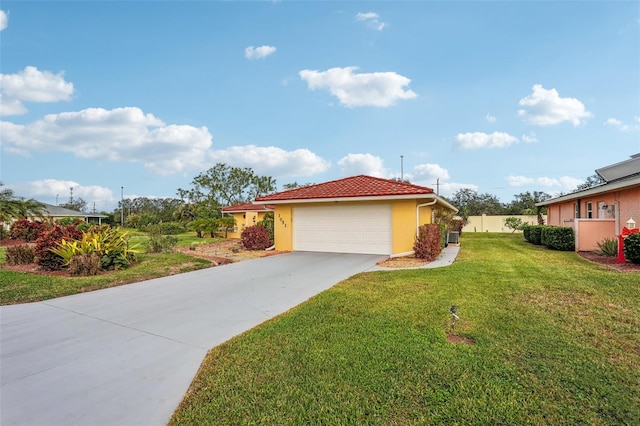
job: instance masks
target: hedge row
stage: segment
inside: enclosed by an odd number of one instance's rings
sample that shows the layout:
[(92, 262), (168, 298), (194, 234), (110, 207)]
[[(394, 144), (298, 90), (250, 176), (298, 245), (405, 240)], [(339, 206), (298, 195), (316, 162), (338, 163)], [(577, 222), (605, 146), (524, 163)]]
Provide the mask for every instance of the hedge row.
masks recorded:
[(575, 250), (575, 236), (573, 228), (567, 227), (540, 225), (528, 225), (523, 228), (523, 233), (525, 240), (533, 244), (539, 245), (543, 245), (551, 249), (565, 251), (571, 251)]

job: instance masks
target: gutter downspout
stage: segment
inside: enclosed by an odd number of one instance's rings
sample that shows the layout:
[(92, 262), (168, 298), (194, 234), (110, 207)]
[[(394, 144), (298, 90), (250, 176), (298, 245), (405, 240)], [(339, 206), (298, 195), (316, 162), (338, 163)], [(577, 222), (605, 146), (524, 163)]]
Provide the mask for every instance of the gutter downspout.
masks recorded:
[(419, 220), (419, 209), (422, 207), (429, 206), (433, 205), (437, 203), (437, 198), (433, 198), (435, 199), (431, 202), (426, 203), (422, 204), (416, 206), (416, 236), (418, 235), (419, 231), (419, 225), (420, 227)]

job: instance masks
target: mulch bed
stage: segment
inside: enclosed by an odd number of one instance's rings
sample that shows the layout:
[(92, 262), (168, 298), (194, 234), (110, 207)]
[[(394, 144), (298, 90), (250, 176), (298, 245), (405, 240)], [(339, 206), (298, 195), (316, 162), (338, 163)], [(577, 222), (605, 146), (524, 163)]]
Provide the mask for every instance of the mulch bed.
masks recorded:
[[(198, 245), (193, 250), (189, 247), (183, 247), (177, 248), (174, 250), (188, 255), (208, 260), (212, 262), (213, 266), (218, 266), (261, 257), (276, 255), (283, 252), (271, 251), (251, 251), (242, 249), (241, 243), (235, 239), (215, 243)], [(32, 264), (16, 265), (1, 265), (0, 268), (11, 271), (44, 275), (69, 277), (70, 275), (67, 269), (56, 271), (48, 271), (41, 268), (33, 262)], [(24, 241), (4, 239), (0, 243), (0, 245), (5, 247), (25, 244)], [(100, 275), (110, 273), (114, 271), (101, 271)]]
[(636, 264), (629, 262), (621, 263), (617, 263), (617, 256), (606, 256), (596, 252), (584, 251), (579, 251), (578, 255), (587, 260), (591, 262), (596, 263), (621, 272), (640, 272), (640, 264)]

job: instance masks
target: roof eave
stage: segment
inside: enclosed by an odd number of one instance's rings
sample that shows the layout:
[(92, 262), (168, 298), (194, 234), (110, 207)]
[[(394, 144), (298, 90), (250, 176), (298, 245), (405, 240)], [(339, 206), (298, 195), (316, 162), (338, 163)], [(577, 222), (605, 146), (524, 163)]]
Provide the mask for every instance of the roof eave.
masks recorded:
[(537, 206), (542, 207), (547, 205), (570, 201), (585, 197), (616, 191), (640, 185), (640, 176), (631, 179), (627, 179), (614, 182), (587, 189), (582, 191), (576, 192), (541, 202), (535, 204)]
[(301, 204), (351, 202), (376, 201), (387, 201), (413, 199), (419, 199), (436, 200), (436, 202), (451, 210), (458, 211), (458, 209), (436, 194), (430, 193), (426, 194), (407, 194), (397, 195), (375, 196), (343, 197), (332, 197), (322, 198), (300, 199), (274, 200), (258, 201), (254, 201), (255, 204)]

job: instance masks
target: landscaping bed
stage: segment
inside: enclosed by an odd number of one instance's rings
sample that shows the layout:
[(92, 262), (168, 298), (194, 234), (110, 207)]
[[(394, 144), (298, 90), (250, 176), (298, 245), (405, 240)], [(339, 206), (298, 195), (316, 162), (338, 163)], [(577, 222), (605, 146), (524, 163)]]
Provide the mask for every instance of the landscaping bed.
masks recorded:
[(597, 252), (585, 251), (581, 251), (577, 253), (582, 258), (594, 263), (596, 263), (621, 272), (640, 272), (640, 264), (635, 264), (630, 262), (620, 263), (617, 262), (617, 256), (608, 256), (601, 254)]
[(184, 254), (209, 260), (218, 265), (231, 263), (274, 255), (282, 253), (277, 251), (253, 250), (245, 250), (240, 240), (226, 240), (207, 244), (203, 244), (195, 246), (181, 247), (176, 248), (175, 250)]

